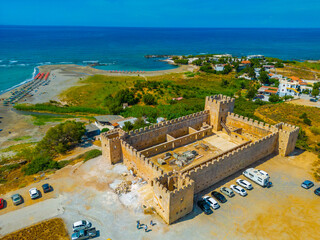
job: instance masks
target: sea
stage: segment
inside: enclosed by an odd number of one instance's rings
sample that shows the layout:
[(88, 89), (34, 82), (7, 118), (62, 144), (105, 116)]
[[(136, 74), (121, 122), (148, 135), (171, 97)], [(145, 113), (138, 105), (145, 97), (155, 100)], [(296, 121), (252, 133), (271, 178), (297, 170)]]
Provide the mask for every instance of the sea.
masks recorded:
[(148, 71), (169, 69), (175, 67), (157, 59), (146, 59), (144, 55), (181, 55), (215, 53), (220, 54), (228, 53), (238, 57), (253, 54), (257, 54), (291, 60), (320, 60), (320, 29), (293, 29), (217, 28), (128, 28), (106, 27), (68, 27), (24, 26), (0, 26), (0, 93), (8, 90), (31, 79), (37, 72), (37, 67), (46, 64), (75, 64), (84, 65), (97, 62), (105, 65), (96, 68), (108, 70), (124, 70), (133, 71), (137, 70)]

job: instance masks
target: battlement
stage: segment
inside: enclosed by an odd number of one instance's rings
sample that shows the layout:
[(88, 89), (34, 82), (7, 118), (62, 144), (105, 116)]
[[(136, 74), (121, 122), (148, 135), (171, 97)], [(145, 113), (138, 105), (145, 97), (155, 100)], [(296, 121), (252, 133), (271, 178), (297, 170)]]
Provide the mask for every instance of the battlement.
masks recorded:
[(244, 150), (253, 148), (257, 145), (269, 140), (269, 139), (274, 137), (278, 134), (276, 133), (272, 133), (268, 135), (259, 139), (258, 140), (253, 142), (249, 141), (242, 144), (220, 154), (204, 162), (198, 164), (198, 165), (186, 168), (182, 170), (184, 176), (186, 176), (196, 172), (204, 170), (206, 168), (210, 167), (210, 165), (220, 164), (218, 163), (226, 159), (237, 155)]
[[(153, 186), (157, 188), (162, 191), (163, 194), (169, 194), (170, 192), (170, 196), (173, 197), (185, 191), (194, 187), (194, 181), (188, 177), (177, 175), (175, 177), (174, 173), (170, 172), (170, 173), (165, 174), (154, 179), (153, 182)], [(169, 185), (168, 181), (170, 177), (174, 177), (176, 178), (175, 187), (174, 189), (170, 191), (167, 186)]]
[(231, 118), (235, 120), (240, 121), (247, 124), (257, 127), (262, 128), (268, 131), (273, 132), (277, 132), (278, 130), (278, 128), (276, 126), (267, 124), (267, 123), (256, 121), (258, 120), (254, 120), (247, 117), (244, 117), (240, 115), (233, 113), (228, 112), (228, 118)]
[(283, 131), (293, 133), (299, 132), (299, 130), (300, 128), (294, 125), (293, 125), (286, 123), (281, 122), (275, 125), (274, 126), (280, 130), (278, 131)]
[(189, 189), (195, 188), (194, 187), (194, 181), (188, 177), (184, 177), (180, 176), (180, 178), (184, 178), (182, 180), (183, 182), (180, 187), (179, 185), (178, 188), (173, 190), (171, 193), (171, 196), (174, 197), (174, 196), (184, 192)]
[(195, 113), (181, 117), (167, 121), (156, 124), (151, 125), (144, 128), (142, 128), (135, 130), (129, 131), (128, 135), (130, 137), (145, 133), (164, 127), (172, 125), (186, 121), (194, 119), (200, 117), (202, 117), (209, 114), (209, 111), (205, 110), (206, 111), (203, 111)]
[(164, 174), (164, 171), (156, 165), (148, 158), (132, 146), (128, 143), (122, 139), (120, 139), (120, 142), (126, 152), (130, 154), (136, 161), (138, 161), (145, 166), (149, 168), (150, 172), (152, 172), (152, 171), (157, 173), (157, 175), (161, 175)]
[(206, 98), (206, 102), (211, 103), (211, 102), (216, 104), (219, 103), (225, 104), (234, 103), (235, 101), (235, 99), (221, 94), (218, 95), (211, 96), (207, 96)]

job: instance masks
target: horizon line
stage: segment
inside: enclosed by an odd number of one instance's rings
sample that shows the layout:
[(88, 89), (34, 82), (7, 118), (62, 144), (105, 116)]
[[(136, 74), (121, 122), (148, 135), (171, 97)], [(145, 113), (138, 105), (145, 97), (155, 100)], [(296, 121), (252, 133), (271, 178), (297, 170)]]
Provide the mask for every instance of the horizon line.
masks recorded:
[(160, 26), (153, 27), (155, 26), (104, 26), (84, 25), (18, 25), (14, 24), (10, 25), (4, 24), (0, 24), (0, 27), (78, 27), (83, 28), (87, 27), (100, 28), (148, 28), (177, 29), (177, 28), (184, 29), (320, 29), (320, 27), (182, 27), (176, 26), (172, 27), (164, 26), (158, 27)]

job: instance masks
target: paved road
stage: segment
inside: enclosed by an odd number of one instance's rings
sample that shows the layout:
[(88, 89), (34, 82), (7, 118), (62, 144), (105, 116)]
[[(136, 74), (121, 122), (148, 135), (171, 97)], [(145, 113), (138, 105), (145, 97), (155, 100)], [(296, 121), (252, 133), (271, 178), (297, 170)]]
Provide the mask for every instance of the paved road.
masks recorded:
[(61, 205), (61, 197), (57, 198), (54, 198), (43, 201), (33, 205), (29, 206), (1, 215), (0, 216), (0, 236), (5, 235), (9, 233), (28, 226), (41, 221), (55, 217), (63, 213), (63, 209)]

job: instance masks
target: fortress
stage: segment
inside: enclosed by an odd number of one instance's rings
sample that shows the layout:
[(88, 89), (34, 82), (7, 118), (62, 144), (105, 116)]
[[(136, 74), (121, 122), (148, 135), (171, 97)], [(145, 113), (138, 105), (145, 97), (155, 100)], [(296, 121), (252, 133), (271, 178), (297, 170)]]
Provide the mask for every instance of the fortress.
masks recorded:
[(189, 213), (193, 210), (193, 203), (194, 195), (255, 162), (273, 153), (277, 153), (285, 157), (294, 150), (299, 131), (298, 127), (283, 123), (270, 125), (240, 116), (233, 113), (235, 99), (221, 95), (206, 97), (204, 111), (157, 124), (127, 133), (119, 128), (102, 134), (102, 150), (104, 159), (112, 164), (122, 161), (127, 167), (146, 180), (153, 188), (153, 206), (166, 223), (170, 224)]

